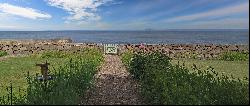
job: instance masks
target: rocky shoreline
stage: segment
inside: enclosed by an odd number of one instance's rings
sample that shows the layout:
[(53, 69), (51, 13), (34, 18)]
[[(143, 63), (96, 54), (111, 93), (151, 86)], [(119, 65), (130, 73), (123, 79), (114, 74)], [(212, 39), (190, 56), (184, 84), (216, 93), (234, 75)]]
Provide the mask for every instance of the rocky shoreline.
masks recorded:
[[(168, 55), (173, 58), (194, 58), (194, 57), (202, 59), (215, 58), (222, 53), (228, 51), (236, 51), (249, 53), (249, 45), (230, 45), (208, 44), (146, 44), (142, 46), (143, 45), (137, 44), (119, 44), (118, 47), (119, 54), (129, 50), (136, 52), (142, 51), (146, 52), (159, 51), (163, 53)], [(91, 43), (75, 43), (70, 39), (53, 39), (49, 40), (0, 40), (0, 51), (5, 51), (12, 55), (21, 54), (27, 54), (38, 53), (47, 50), (59, 50), (64, 51), (62, 50), (71, 51), (79, 51), (80, 49), (87, 48), (97, 48), (103, 50), (103, 44)]]

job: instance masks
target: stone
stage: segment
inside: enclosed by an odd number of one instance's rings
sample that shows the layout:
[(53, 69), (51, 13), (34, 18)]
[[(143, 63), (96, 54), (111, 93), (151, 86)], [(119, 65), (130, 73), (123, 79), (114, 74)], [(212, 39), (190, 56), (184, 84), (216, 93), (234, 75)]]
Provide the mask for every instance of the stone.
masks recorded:
[(213, 57), (209, 54), (204, 54), (204, 57), (207, 58), (207, 59)]
[(237, 51), (239, 49), (235, 46), (237, 45), (230, 45), (229, 47), (228, 45), (228, 50), (231, 51)]
[(1, 48), (3, 49), (1, 50), (8, 50), (10, 48), (6, 46), (5, 46)]

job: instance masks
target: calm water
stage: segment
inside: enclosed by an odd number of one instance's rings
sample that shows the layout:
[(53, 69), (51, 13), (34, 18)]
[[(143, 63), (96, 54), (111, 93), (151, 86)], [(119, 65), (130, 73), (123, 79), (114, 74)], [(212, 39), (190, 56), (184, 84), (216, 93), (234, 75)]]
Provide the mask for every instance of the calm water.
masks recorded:
[(74, 42), (97, 43), (117, 43), (121, 44), (128, 43), (144, 43), (155, 44), (159, 43), (172, 44), (205, 44), (203, 43), (210, 44), (248, 44), (249, 40), (249, 31), (247, 30), (245, 31), (0, 31), (0, 39), (42, 39), (65, 38), (71, 38)]

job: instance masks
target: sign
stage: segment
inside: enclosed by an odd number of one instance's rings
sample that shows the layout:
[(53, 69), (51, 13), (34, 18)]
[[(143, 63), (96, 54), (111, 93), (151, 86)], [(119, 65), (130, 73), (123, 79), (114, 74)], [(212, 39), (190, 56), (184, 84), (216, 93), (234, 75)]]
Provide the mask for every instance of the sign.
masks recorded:
[(107, 54), (117, 54), (118, 50), (118, 44), (104, 44), (104, 53)]

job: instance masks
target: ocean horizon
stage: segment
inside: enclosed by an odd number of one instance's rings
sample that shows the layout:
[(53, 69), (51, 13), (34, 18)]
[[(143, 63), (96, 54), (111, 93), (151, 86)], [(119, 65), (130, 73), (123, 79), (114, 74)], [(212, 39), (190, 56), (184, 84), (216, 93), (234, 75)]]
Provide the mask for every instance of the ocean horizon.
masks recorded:
[(110, 43), (125, 44), (129, 43), (134, 44), (144, 43), (153, 44), (249, 44), (249, 29), (180, 29), (162, 30), (146, 29), (144, 30), (67, 30), (33, 31), (0, 31), (0, 40), (9, 39), (13, 39), (17, 40), (22, 39), (48, 39), (65, 38), (69, 38), (73, 40), (73, 42), (80, 43)]

